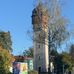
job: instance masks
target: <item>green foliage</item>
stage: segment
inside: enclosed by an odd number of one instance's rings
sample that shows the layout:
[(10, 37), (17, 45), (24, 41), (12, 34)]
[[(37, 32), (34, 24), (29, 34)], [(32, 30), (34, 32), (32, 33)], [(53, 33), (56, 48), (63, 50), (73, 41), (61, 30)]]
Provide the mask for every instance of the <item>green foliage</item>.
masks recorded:
[(58, 54), (59, 53), (55, 50), (51, 50), (50, 55), (53, 56), (57, 56)]
[(69, 52), (73, 60), (74, 58), (74, 45), (73, 43), (70, 47)]
[(54, 58), (54, 63), (55, 71), (57, 71), (57, 74), (61, 73), (64, 74), (62, 73), (64, 69), (64, 71), (68, 71), (66, 70), (70, 71), (72, 70), (72, 65), (73, 67), (74, 62), (71, 57), (69, 53), (65, 52), (62, 52), (61, 54), (57, 52), (53, 51), (55, 52), (53, 52), (55, 57)]
[(24, 51), (23, 54), (25, 56), (29, 57), (33, 57), (33, 48), (32, 47), (30, 48), (29, 49)]
[(71, 57), (71, 63), (73, 67), (74, 65), (74, 44), (73, 44), (70, 46), (69, 53)]
[(11, 55), (8, 50), (4, 49), (1, 47), (0, 48), (0, 74), (8, 74), (9, 72), (9, 68), (11, 65), (12, 58)]
[(66, 68), (66, 69), (71, 70), (72, 70), (72, 65), (73, 67), (74, 62), (71, 57), (70, 54), (69, 54), (65, 52), (64, 52), (60, 55), (62, 55), (62, 60)]
[(0, 46), (1, 46), (5, 49), (10, 50), (8, 51), (12, 51), (12, 47), (11, 49), (12, 43), (10, 33), (11, 32), (5, 32), (1, 31), (0, 34)]
[(28, 74), (38, 74), (38, 72), (33, 70), (34, 71), (29, 71)]
[(62, 71), (63, 73), (63, 67), (62, 56), (59, 54), (58, 53), (55, 57), (54, 62), (55, 72), (57, 72), (57, 74), (58, 74), (62, 73), (63, 74)]

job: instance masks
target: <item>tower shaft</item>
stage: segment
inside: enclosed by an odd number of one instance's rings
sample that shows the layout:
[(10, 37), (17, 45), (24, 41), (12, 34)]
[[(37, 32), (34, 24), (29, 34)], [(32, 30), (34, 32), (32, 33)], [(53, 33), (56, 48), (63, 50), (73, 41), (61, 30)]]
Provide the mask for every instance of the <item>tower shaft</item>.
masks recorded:
[(47, 9), (46, 9), (40, 4), (33, 10), (32, 15), (32, 21), (34, 34), (33, 37), (33, 41), (34, 45), (33, 43), (34, 49), (34, 69), (38, 71), (44, 72), (48, 72), (49, 61), (48, 54), (48, 13)]

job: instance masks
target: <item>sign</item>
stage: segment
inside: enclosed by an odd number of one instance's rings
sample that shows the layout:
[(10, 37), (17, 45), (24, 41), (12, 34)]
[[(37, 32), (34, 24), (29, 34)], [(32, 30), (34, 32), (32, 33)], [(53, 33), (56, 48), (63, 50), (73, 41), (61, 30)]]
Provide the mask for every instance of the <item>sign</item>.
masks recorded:
[(20, 74), (28, 74), (28, 72), (27, 63), (21, 63), (20, 70)]
[(13, 74), (28, 74), (28, 70), (27, 63), (15, 62), (13, 64)]

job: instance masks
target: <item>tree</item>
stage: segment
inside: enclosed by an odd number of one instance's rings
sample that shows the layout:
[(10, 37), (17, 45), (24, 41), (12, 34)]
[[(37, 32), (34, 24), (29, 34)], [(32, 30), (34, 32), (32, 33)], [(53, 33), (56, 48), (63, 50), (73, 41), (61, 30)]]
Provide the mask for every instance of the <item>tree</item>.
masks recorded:
[(11, 65), (12, 61), (12, 57), (8, 50), (4, 49), (0, 46), (0, 74), (8, 74), (9, 73), (9, 69)]
[(74, 65), (74, 45), (73, 43), (70, 47), (69, 52), (70, 57), (71, 55), (72, 66)]
[(33, 57), (33, 48), (31, 46), (30, 48), (24, 51), (23, 54), (25, 56), (29, 57)]
[[(48, 42), (49, 42), (49, 60), (51, 56), (50, 54), (52, 50), (56, 50), (57, 51), (57, 50), (63, 43), (68, 38), (69, 35), (69, 32), (67, 31), (66, 26), (68, 24), (68, 21), (61, 14), (60, 4), (59, 4), (58, 0), (49, 0), (50, 1), (50, 5), (49, 2), (47, 0), (46, 1), (45, 0), (42, 0), (39, 2), (39, 4), (43, 9), (48, 11), (48, 14), (49, 16), (48, 17), (49, 19), (48, 19), (48, 25), (47, 25), (47, 28), (48, 28)], [(43, 41), (45, 37), (45, 36), (47, 36), (47, 35), (42, 35), (42, 36), (41, 35), (39, 40), (42, 40), (42, 43), (45, 43), (45, 41)], [(39, 19), (42, 19), (40, 18), (41, 15), (39, 15)], [(39, 41), (35, 40), (34, 41), (39, 42)], [(38, 2), (36, 7), (38, 6)], [(44, 1), (45, 1), (45, 2)], [(46, 2), (47, 1), (47, 2)]]
[(58, 52), (54, 59), (54, 70), (56, 74), (61, 74), (59, 73), (63, 74), (63, 66), (62, 57)]
[(60, 44), (64, 43), (62, 42), (66, 40), (69, 35), (69, 33), (66, 28), (66, 26), (68, 23), (68, 21), (61, 15), (61, 11), (59, 2), (56, 0), (50, 0), (51, 6), (49, 7), (52, 7), (48, 9), (49, 11), (49, 24), (48, 22), (49, 26), (48, 25), (49, 29), (49, 43), (51, 50), (53, 46), (55, 50), (56, 49), (60, 46), (62, 45)]
[(54, 70), (57, 74), (62, 73), (62, 74), (67, 71), (67, 72), (72, 70), (72, 68), (74, 61), (72, 60), (70, 55), (68, 55), (70, 54), (66, 52), (62, 52), (61, 54), (57, 52), (53, 53), (55, 54), (54, 61)]
[[(69, 37), (69, 33), (66, 28), (66, 27), (68, 23), (67, 19), (64, 18), (61, 14), (61, 10), (60, 5), (58, 1), (59, 0), (38, 0), (36, 6), (35, 4), (36, 8), (39, 4), (44, 10), (47, 10), (49, 15), (48, 18), (49, 18), (47, 28), (48, 26), (48, 35), (49, 41), (48, 39), (49, 43), (49, 50), (52, 49), (53, 49), (57, 50), (59, 46), (61, 46), (64, 41)], [(40, 41), (42, 38), (42, 43), (45, 43), (45, 41), (43, 41), (46, 35), (42, 36), (44, 35), (40, 36)], [(39, 17), (38, 16), (39, 20), (40, 20), (41, 20), (40, 16), (42, 15), (38, 15)], [(40, 42), (36, 40), (35, 40), (33, 41)], [(41, 22), (42, 21), (40, 21), (40, 22)]]
[(8, 51), (12, 51), (12, 47), (11, 49), (12, 43), (10, 33), (11, 32), (5, 32), (1, 31), (0, 34), (0, 46), (1, 46), (5, 49), (10, 50)]
[(73, 43), (70, 47), (70, 48), (69, 52), (73, 60), (74, 58), (74, 45)]
[(60, 55), (62, 55), (63, 66), (64, 72), (66, 71), (67, 72), (71, 72), (73, 67), (74, 61), (71, 57), (69, 53), (65, 52), (64, 52)]

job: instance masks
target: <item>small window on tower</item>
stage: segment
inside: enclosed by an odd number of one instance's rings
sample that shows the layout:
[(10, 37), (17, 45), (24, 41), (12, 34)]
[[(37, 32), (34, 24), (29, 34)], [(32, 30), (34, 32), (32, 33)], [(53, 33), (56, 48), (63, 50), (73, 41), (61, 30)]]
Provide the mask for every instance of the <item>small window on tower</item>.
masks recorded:
[(39, 37), (40, 39), (40, 35), (39, 33)]
[(39, 57), (39, 61), (41, 59), (40, 55)]
[(39, 47), (40, 49), (40, 44)]

